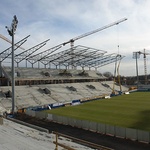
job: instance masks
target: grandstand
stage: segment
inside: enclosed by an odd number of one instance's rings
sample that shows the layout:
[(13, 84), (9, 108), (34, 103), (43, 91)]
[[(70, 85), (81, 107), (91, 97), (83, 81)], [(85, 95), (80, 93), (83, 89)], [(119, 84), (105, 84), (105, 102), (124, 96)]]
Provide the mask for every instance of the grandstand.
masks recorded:
[[(90, 100), (104, 97), (105, 95), (109, 95), (112, 93), (113, 81), (107, 81), (107, 78), (98, 72), (97, 69), (98, 68), (117, 61), (125, 57), (117, 54), (106, 54), (106, 51), (99, 50), (83, 46), (77, 46), (72, 49), (72, 48), (56, 53), (52, 55), (51, 52), (53, 49), (45, 50), (46, 54), (44, 55), (40, 53), (35, 55), (27, 53), (19, 55), (18, 53), (15, 58), (17, 59), (17, 64), (15, 68), (15, 99), (16, 107), (19, 109), (38, 106), (42, 106), (43, 107), (52, 104), (56, 104), (61, 103), (65, 104), (70, 102), (74, 100)], [(12, 79), (11, 78), (11, 67), (3, 65), (3, 62), (8, 55), (5, 49), (5, 53), (1, 53), (1, 57), (0, 68), (0, 86), (0, 107), (1, 111), (7, 110), (5, 111), (11, 110), (12, 97), (11, 92)], [(32, 68), (26, 67), (19, 67), (19, 61), (27, 61), (32, 64)], [(44, 68), (35, 68), (33, 65), (38, 62), (44, 64)], [(121, 88), (117, 85), (115, 85), (115, 90), (118, 92)], [(127, 91), (128, 89), (123, 86), (122, 91)], [(48, 64), (52, 64), (53, 68), (47, 67)], [(49, 52), (51, 55), (48, 55), (48, 50)], [(90, 69), (94, 67), (94, 70)]]

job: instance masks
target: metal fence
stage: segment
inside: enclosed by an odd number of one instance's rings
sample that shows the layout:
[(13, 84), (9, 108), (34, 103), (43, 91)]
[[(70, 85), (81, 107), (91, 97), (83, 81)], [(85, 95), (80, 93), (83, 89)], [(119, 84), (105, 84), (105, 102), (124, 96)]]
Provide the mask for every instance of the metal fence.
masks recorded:
[(48, 120), (63, 124), (68, 125), (75, 127), (81, 128), (87, 130), (104, 134), (106, 134), (118, 137), (134, 140), (142, 142), (150, 143), (150, 132), (146, 131), (139, 130), (137, 129), (127, 128), (116, 126), (111, 125), (102, 123), (93, 122), (85, 120), (80, 120), (63, 116), (60, 116), (52, 114), (47, 114), (46, 112), (42, 112), (27, 110), (26, 113), (27, 115), (35, 117), (42, 119), (44, 118)]

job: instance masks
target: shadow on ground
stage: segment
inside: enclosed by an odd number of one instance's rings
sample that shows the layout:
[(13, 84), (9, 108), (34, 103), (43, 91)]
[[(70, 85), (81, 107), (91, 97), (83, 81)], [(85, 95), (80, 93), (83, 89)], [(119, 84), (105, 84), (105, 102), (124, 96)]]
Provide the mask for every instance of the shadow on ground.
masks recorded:
[(131, 126), (129, 127), (132, 128), (137, 128), (138, 126), (138, 129), (143, 130), (145, 130), (150, 131), (150, 110), (144, 110), (146, 111), (141, 111), (139, 115), (140, 117), (139, 116), (139, 121), (138, 121), (134, 124)]

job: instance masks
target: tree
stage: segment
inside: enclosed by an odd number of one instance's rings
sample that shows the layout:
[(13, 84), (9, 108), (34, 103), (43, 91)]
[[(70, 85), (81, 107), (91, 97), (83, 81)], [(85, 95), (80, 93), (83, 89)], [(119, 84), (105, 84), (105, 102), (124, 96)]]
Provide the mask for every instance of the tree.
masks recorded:
[(103, 75), (108, 78), (113, 78), (113, 74), (110, 72), (104, 72)]

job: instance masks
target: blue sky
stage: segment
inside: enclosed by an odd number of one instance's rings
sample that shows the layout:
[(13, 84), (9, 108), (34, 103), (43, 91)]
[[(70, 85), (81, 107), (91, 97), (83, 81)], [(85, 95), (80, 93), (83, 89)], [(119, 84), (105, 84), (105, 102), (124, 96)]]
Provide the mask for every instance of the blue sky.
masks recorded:
[[(28, 40), (23, 46), (26, 49), (30, 48), (35, 45), (44, 41), (45, 40), (50, 39), (46, 46), (42, 48), (39, 52), (47, 49), (75, 37), (104, 26), (112, 23), (125, 17), (129, 19), (124, 22), (119, 24), (118, 26), (114, 26), (89, 36), (79, 40), (75, 41), (75, 45), (81, 45), (95, 48), (97, 49), (106, 50), (108, 54), (113, 53), (118, 53), (118, 44), (119, 46), (119, 54), (126, 56), (122, 61), (120, 67), (120, 74), (127, 76), (136, 75), (135, 65), (135, 61), (132, 57), (134, 51), (143, 51), (144, 47), (145, 48), (150, 51), (150, 1), (148, 0), (80, 0), (14, 0), (1, 0), (0, 9), (0, 34), (1, 34), (10, 39), (11, 39), (7, 32), (5, 26), (10, 26), (14, 15), (16, 15), (19, 21), (17, 29), (15, 36), (15, 40), (18, 41), (28, 35), (31, 35)], [(144, 66), (143, 57), (141, 54), (141, 58), (138, 60), (139, 64), (139, 74), (144, 74)], [(109, 71), (113, 73), (114, 68), (114, 64), (109, 65), (99, 69), (100, 73), (101, 72)], [(0, 38), (0, 43), (1, 46), (0, 53), (11, 45)], [(147, 71), (150, 75), (149, 64), (150, 56), (147, 55)], [(63, 48), (66, 49), (70, 46), (68, 45)], [(19, 50), (16, 52), (19, 53)]]

